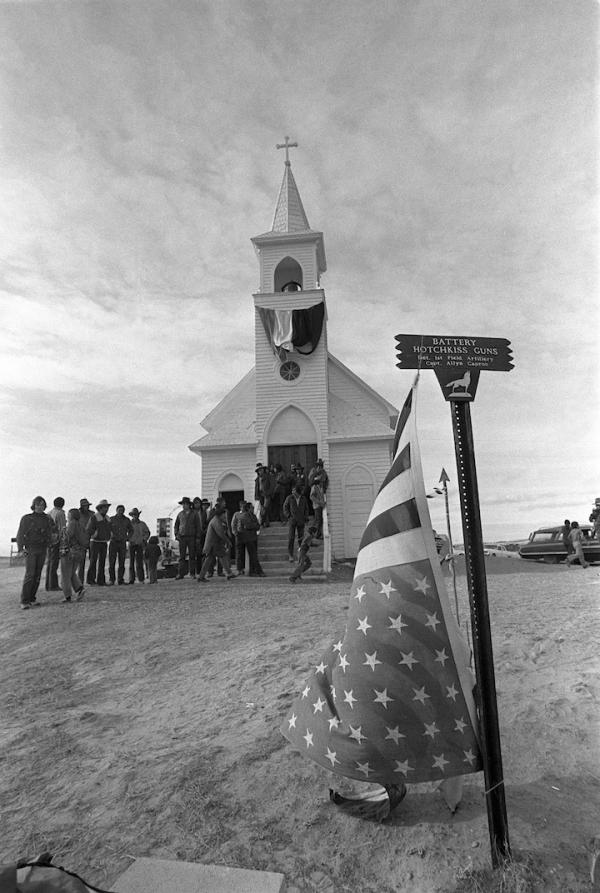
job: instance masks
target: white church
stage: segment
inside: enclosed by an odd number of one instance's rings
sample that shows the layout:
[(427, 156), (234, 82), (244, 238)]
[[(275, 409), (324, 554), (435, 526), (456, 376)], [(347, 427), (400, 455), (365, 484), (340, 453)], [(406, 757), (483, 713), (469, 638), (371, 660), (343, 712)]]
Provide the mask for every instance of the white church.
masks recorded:
[(255, 464), (279, 463), (285, 468), (300, 461), (307, 473), (318, 458), (322, 458), (330, 479), (326, 501), (333, 559), (355, 558), (372, 503), (390, 464), (397, 409), (375, 391), (328, 351), (326, 297), (320, 281), (327, 268), (323, 232), (311, 230), (292, 171), (286, 136), (284, 173), (271, 230), (251, 239), (258, 257), (260, 290), (253, 297), (255, 309), (255, 365), (200, 423), (207, 433), (188, 447), (202, 458), (202, 494), (212, 500), (223, 494), (231, 511), (241, 499), (254, 500)]

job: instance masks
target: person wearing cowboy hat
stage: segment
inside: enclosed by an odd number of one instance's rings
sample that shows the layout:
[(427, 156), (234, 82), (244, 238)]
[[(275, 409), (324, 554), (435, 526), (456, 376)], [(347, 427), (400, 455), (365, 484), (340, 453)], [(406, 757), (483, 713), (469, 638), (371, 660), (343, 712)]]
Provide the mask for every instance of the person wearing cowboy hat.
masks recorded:
[(91, 503), (85, 498), (80, 499), (79, 510), (80, 516), (79, 523), (87, 540), (87, 546), (80, 553), (80, 558), (76, 568), (77, 575), (82, 582), (85, 580), (85, 564), (86, 554), (89, 549), (89, 533), (88, 528), (93, 514), (90, 510)]
[(174, 534), (179, 544), (179, 562), (178, 573), (175, 579), (180, 580), (185, 577), (188, 569), (191, 577), (195, 577), (196, 569), (196, 542), (198, 538), (200, 522), (197, 512), (192, 509), (192, 503), (190, 498), (184, 496), (179, 503), (182, 507), (176, 518), (174, 526)]
[(133, 507), (129, 514), (132, 520), (132, 530), (129, 541), (129, 585), (134, 584), (137, 575), (139, 582), (143, 583), (145, 578), (144, 567), (144, 551), (147, 543), (150, 537), (150, 531), (148, 527), (144, 522), (140, 520), (140, 510)]
[(110, 504), (105, 498), (96, 507), (96, 512), (92, 516), (89, 522), (87, 531), (89, 535), (90, 545), (90, 562), (86, 580), (88, 584), (102, 586), (106, 585), (105, 574), (105, 566), (108, 546), (111, 536), (111, 522), (107, 514)]

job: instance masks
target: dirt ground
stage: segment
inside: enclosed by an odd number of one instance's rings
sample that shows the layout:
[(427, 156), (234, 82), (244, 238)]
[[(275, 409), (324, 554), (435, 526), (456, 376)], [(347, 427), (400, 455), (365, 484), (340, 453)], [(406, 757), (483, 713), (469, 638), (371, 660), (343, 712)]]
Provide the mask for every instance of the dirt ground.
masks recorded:
[[(491, 871), (482, 774), (466, 777), (463, 802), (452, 816), (433, 785), (411, 785), (407, 798), (383, 825), (348, 817), (327, 802), (327, 781), (320, 769), (291, 748), (277, 730), (283, 714), (324, 649), (343, 632), (351, 571), (343, 568), (334, 581), (321, 584), (240, 579), (201, 586), (189, 580), (90, 590), (82, 604), (61, 605), (59, 593), (40, 593), (42, 609), (24, 612), (18, 606), (22, 568), (0, 567), (1, 650), (0, 655), (0, 782), (1, 788), (0, 861), (7, 862), (49, 850), (61, 864), (100, 886), (110, 887), (136, 856), (178, 859), (282, 872), (290, 892), (367, 893), (461, 891), (590, 891), (587, 841), (600, 831), (600, 783), (598, 707), (600, 696), (599, 628), (600, 569), (552, 567), (503, 558), (489, 559), (488, 578), (510, 836), (517, 878)], [(465, 577), (458, 575), (461, 618), (468, 616)]]

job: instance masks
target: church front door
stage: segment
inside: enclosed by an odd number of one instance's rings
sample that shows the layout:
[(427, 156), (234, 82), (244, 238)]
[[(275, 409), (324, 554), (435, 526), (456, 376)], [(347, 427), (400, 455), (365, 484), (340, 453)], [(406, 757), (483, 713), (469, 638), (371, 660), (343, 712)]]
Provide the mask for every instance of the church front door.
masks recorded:
[(280, 464), (285, 471), (289, 471), (291, 464), (301, 464), (307, 474), (311, 468), (315, 465), (318, 457), (317, 444), (299, 444), (295, 445), (278, 445), (268, 446), (268, 464)]

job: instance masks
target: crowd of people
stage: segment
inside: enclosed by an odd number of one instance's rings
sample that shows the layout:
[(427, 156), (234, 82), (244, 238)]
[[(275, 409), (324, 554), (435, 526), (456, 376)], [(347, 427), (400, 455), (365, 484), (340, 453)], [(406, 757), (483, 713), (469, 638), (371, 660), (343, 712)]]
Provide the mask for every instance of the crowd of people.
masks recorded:
[[(183, 497), (174, 524), (174, 535), (179, 545), (178, 581), (189, 575), (202, 584), (216, 573), (228, 579), (247, 573), (254, 577), (266, 577), (258, 557), (258, 532), (278, 520), (288, 526), (288, 560), (297, 565), (289, 579), (294, 583), (310, 566), (309, 549), (314, 539), (322, 538), (323, 512), (329, 480), (320, 458), (307, 476), (301, 466), (293, 464), (287, 474), (280, 465), (256, 467), (255, 502), (241, 501), (238, 509), (229, 519), (224, 497), (218, 497), (213, 506), (207, 499)], [(25, 573), (21, 594), (21, 609), (35, 608), (43, 569), (46, 564), (45, 588), (47, 592), (62, 591), (64, 602), (82, 601), (86, 586), (132, 585), (145, 582), (156, 583), (162, 551), (158, 536), (152, 536), (137, 507), (126, 513), (125, 505), (117, 504), (114, 515), (109, 515), (110, 503), (104, 498), (92, 509), (89, 499), (81, 498), (78, 508), (65, 509), (65, 499), (57, 496), (49, 513), (44, 497), (36, 496), (31, 505), (31, 512), (22, 517), (16, 539), (19, 553), (25, 555)], [(129, 559), (127, 580), (124, 572), (127, 555)], [(296, 558), (294, 552), (296, 538), (298, 551)], [(232, 557), (235, 561), (236, 573), (232, 568)]]

